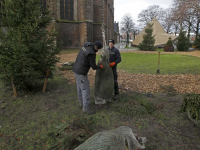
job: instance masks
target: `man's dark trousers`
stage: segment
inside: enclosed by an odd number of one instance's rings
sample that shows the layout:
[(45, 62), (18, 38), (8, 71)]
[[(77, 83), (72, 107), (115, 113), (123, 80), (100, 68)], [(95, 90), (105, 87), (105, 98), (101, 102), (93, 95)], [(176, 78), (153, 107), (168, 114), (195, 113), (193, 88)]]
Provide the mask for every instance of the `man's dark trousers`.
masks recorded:
[(114, 85), (115, 95), (119, 95), (119, 89), (117, 79), (118, 79), (117, 68), (115, 65), (114, 67), (112, 67), (114, 78)]

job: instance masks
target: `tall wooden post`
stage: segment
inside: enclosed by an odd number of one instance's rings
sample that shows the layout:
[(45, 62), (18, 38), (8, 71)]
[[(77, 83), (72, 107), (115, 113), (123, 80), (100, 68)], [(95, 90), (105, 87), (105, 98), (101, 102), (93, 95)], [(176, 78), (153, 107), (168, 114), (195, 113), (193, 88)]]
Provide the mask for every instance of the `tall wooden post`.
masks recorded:
[(14, 79), (15, 78), (11, 77), (12, 84), (14, 95), (14, 97), (17, 97), (17, 93), (14, 83)]
[(48, 69), (47, 72), (45, 79), (44, 86), (43, 87), (43, 91), (41, 92), (45, 92), (47, 84), (48, 78), (50, 71), (50, 69)]

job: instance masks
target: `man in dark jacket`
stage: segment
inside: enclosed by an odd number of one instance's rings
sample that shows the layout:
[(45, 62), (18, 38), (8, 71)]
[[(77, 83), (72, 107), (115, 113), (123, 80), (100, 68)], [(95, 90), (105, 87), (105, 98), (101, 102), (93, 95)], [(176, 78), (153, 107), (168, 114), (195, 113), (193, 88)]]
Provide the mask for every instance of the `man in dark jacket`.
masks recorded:
[(88, 114), (92, 114), (96, 112), (90, 108), (89, 105), (89, 98), (90, 92), (89, 81), (87, 76), (88, 70), (89, 72), (90, 67), (94, 70), (101, 69), (103, 68), (102, 64), (100, 65), (96, 65), (96, 52), (103, 47), (101, 43), (102, 42), (97, 41), (94, 43), (86, 42), (79, 52), (75, 62), (73, 66), (73, 71), (75, 75), (77, 86), (77, 90), (79, 103), (80, 107), (83, 107), (83, 112)]
[(113, 98), (114, 100), (118, 99), (119, 93), (119, 89), (117, 79), (118, 78), (117, 71), (117, 64), (121, 62), (121, 56), (119, 50), (116, 48), (114, 46), (115, 43), (113, 39), (110, 39), (109, 42), (110, 59), (110, 67), (112, 67), (114, 78), (114, 94), (115, 94)]

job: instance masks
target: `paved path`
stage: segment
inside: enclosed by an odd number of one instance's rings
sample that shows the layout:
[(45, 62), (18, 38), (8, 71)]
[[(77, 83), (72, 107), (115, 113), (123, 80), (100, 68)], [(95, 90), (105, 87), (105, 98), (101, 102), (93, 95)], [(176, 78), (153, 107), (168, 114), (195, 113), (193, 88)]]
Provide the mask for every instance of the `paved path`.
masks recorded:
[(115, 47), (119, 49), (119, 51), (127, 51), (134, 50), (138, 50), (138, 48), (134, 48), (133, 50), (133, 48), (129, 49), (125, 49), (126, 44), (124, 43), (119, 43), (115, 44)]

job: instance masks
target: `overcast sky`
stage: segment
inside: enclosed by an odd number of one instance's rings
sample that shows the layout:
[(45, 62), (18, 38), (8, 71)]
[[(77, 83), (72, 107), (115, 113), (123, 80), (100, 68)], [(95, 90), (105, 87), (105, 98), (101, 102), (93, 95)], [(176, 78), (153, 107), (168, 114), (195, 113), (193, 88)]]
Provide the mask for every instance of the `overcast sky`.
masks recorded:
[(167, 8), (171, 5), (172, 1), (173, 0), (114, 0), (115, 14), (115, 21), (120, 22), (122, 18), (126, 13), (130, 13), (135, 22), (136, 21), (137, 21), (138, 14), (142, 11), (141, 10), (148, 8), (148, 6), (157, 5), (161, 6), (163, 8)]

